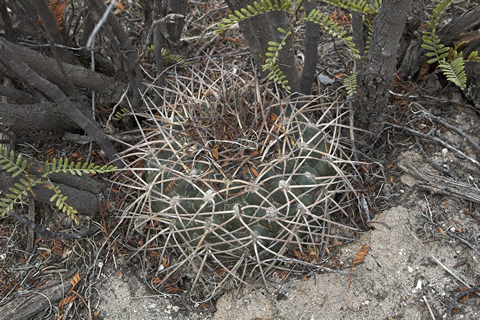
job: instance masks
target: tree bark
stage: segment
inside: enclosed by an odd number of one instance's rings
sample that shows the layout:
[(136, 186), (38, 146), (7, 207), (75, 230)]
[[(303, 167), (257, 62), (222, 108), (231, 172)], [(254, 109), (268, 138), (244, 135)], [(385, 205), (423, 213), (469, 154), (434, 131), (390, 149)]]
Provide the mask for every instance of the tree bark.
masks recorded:
[[(106, 33), (112, 45), (112, 55), (117, 55), (123, 66), (122, 74), (125, 74), (130, 84), (130, 88), (133, 95), (132, 102), (134, 108), (141, 106), (141, 95), (140, 90), (142, 87), (142, 73), (139, 66), (137, 49), (133, 46), (131, 41), (123, 27), (115, 16), (110, 12), (107, 17), (108, 28), (103, 28), (107, 30)], [(95, 0), (86, 0), (86, 2), (97, 22), (100, 20), (107, 9), (103, 1)], [(120, 72), (122, 70), (116, 70)]]
[(26, 104), (22, 105), (3, 103), (0, 102), (0, 126), (8, 128), (8, 132), (15, 134), (23, 135), (27, 132), (38, 131), (46, 131), (61, 132), (71, 130), (78, 130), (79, 127), (64, 114), (64, 106), (60, 106), (54, 103), (48, 102), (41, 102), (34, 104)]
[[(25, 92), (17, 89), (2, 85), (0, 85), (0, 96), (5, 96), (9, 100), (14, 102), (18, 104), (34, 104), (40, 102), (40, 99)], [(2, 109), (0, 106), (0, 113)]]
[[(288, 79), (288, 85), (292, 88), (289, 90), (293, 93), (300, 92), (300, 76), (299, 71), (296, 66), (296, 62), (295, 51), (293, 47), (293, 35), (290, 35), (286, 40), (285, 46), (279, 51), (278, 62), (277, 62), (283, 75)], [(282, 28), (284, 30), (289, 30), (291, 23), (287, 13), (283, 11), (274, 11), (267, 13), (267, 15), (274, 42), (281, 43), (286, 35), (279, 31), (278, 28)], [(268, 50), (263, 51), (264, 55)], [(267, 41), (266, 46), (269, 46)]]
[[(273, 11), (266, 14), (258, 15), (248, 19), (249, 24), (245, 21), (238, 23), (250, 48), (250, 51), (256, 65), (261, 70), (268, 51), (269, 41), (282, 42), (284, 35), (276, 29), (280, 27), (288, 31), (290, 27), (290, 22), (287, 14), (283, 11)], [(300, 92), (300, 75), (296, 66), (296, 62), (293, 47), (293, 41), (291, 35), (287, 40), (284, 48), (279, 52), (278, 63), (280, 69), (288, 81), (288, 84), (291, 88), (291, 92)], [(252, 5), (256, 0), (226, 0), (227, 4), (232, 11), (244, 8), (248, 5)]]
[(357, 96), (353, 104), (354, 116), (354, 122), (356, 127), (367, 131), (368, 133), (360, 132), (356, 137), (356, 143), (360, 146), (371, 146), (383, 129), (385, 116), (385, 111), (389, 97), (389, 89), (394, 78), (396, 69), (397, 48), (405, 25), (406, 17), (410, 7), (411, 0), (384, 0), (380, 12), (374, 20), (374, 27), (370, 51), (366, 61), (360, 70), (358, 76), (358, 81)]
[(5, 36), (9, 41), (17, 43), (16, 42), (16, 36), (15, 31), (13, 27), (13, 24), (10, 17), (5, 0), (0, 0), (0, 15), (3, 21), (3, 26), (5, 30)]
[[(126, 88), (125, 84), (115, 79), (90, 70), (84, 67), (63, 63), (63, 67), (72, 83), (77, 86), (96, 92), (104, 97), (100, 102), (110, 105), (112, 101), (117, 102), (120, 98)], [(14, 44), (1, 37), (0, 40), (10, 49), (36, 73), (61, 88), (69, 87), (69, 84), (64, 77), (55, 59), (50, 58), (34, 50), (32, 50), (20, 45)]]
[(477, 109), (477, 113), (480, 114), (480, 63), (476, 62), (467, 62), (466, 66), (467, 84), (467, 88), (465, 93), (466, 97), (470, 100)]
[(168, 45), (171, 50), (176, 49), (178, 46), (180, 41), (180, 37), (182, 33), (185, 20), (186, 11), (187, 5), (187, 0), (167, 0), (162, 9), (162, 18), (170, 16), (167, 20), (160, 25), (161, 33)]
[(13, 51), (9, 48), (5, 42), (6, 40), (0, 38), (0, 61), (7, 66), (21, 79), (22, 79), (31, 86), (37, 89), (50, 99), (59, 105), (63, 105), (65, 108), (64, 112), (81, 128), (89, 134), (98, 144), (103, 150), (109, 159), (118, 167), (124, 167), (123, 163), (118, 159), (118, 155), (116, 150), (105, 134), (98, 125), (81, 113), (78, 109), (63, 93), (58, 87), (45, 80), (37, 74), (15, 55)]
[[(316, 23), (311, 22), (307, 22), (305, 28), (305, 38), (304, 42), (305, 46), (304, 59), (304, 64), (302, 72), (300, 79), (300, 85), (299, 92), (307, 95), (311, 94), (311, 87), (315, 77), (317, 68), (318, 56), (318, 44), (320, 36), (319, 27)], [(305, 11), (307, 15), (312, 11), (317, 8), (317, 3), (313, 0), (305, 0), (303, 5)]]
[(0, 307), (0, 320), (17, 320), (32, 319), (35, 315), (60, 301), (70, 289), (72, 285), (69, 281), (51, 281), (32, 291), (18, 296)]
[[(251, 19), (247, 20), (239, 21), (239, 26), (246, 41), (250, 49), (251, 58), (253, 59), (254, 63), (261, 72), (262, 79), (267, 73), (262, 71), (261, 66), (263, 63), (263, 61), (260, 53), (262, 52), (259, 39), (255, 35), (252, 28)], [(236, 0), (225, 0), (226, 3), (232, 12), (236, 10), (240, 10), (242, 7), (240, 1)]]

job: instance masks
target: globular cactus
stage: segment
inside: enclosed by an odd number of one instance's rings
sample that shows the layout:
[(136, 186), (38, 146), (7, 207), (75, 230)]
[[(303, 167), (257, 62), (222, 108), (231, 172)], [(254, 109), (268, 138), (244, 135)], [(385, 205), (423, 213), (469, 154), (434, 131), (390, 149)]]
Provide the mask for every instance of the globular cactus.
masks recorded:
[[(154, 214), (169, 224), (177, 242), (193, 248), (204, 246), (219, 254), (241, 256), (246, 249), (251, 255), (270, 256), (285, 250), (290, 243), (302, 241), (303, 236), (308, 234), (307, 228), (319, 228), (317, 218), (323, 216), (329, 200), (327, 193), (337, 174), (329, 162), (324, 134), (312, 124), (298, 122), (294, 116), (283, 123), (279, 121), (268, 124), (270, 128), (257, 138), (264, 141), (209, 139), (204, 146), (189, 134), (198, 134), (199, 128), (188, 128), (190, 112), (175, 115), (174, 121), (181, 130), (164, 130), (165, 140), (156, 142), (151, 154), (147, 158), (145, 180), (151, 187), (151, 203)], [(221, 153), (225, 153), (238, 159), (221, 159)]]
[[(196, 271), (195, 283), (204, 282), (206, 269), (213, 270), (217, 267), (223, 269), (225, 276), (216, 284), (218, 288), (228, 275), (243, 281), (242, 268), (248, 265), (255, 266), (262, 276), (278, 262), (287, 262), (293, 249), (300, 252), (313, 251), (319, 260), (322, 255), (321, 251), (332, 237), (330, 226), (340, 224), (332, 220), (332, 215), (346, 213), (348, 195), (353, 191), (344, 169), (347, 161), (340, 145), (340, 111), (332, 104), (323, 105), (314, 100), (283, 101), (272, 95), (261, 100), (250, 95), (232, 91), (233, 85), (218, 81), (204, 82), (215, 77), (206, 77), (202, 70), (203, 77), (191, 94), (179, 93), (181, 88), (167, 90), (165, 104), (161, 106), (150, 106), (147, 112), (138, 115), (148, 126), (143, 128), (143, 141), (126, 154), (140, 158), (143, 169), (131, 180), (130, 186), (137, 198), (128, 209), (136, 214), (137, 229), (152, 221), (160, 241), (160, 251), (163, 258), (171, 260), (158, 269), (164, 280), (186, 268)], [(245, 83), (244, 92), (255, 91)], [(139, 165), (137, 160), (129, 169)]]

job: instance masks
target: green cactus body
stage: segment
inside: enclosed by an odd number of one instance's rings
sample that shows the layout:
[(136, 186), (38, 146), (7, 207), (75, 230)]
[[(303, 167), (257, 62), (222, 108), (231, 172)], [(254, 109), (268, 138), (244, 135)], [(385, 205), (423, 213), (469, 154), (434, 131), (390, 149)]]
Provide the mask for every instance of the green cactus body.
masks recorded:
[[(288, 133), (285, 129), (277, 141), (271, 140), (274, 147), (261, 157), (262, 161), (250, 159), (236, 167), (227, 160), (217, 159), (218, 152), (210, 147), (213, 143), (195, 148), (186, 146), (199, 145), (182, 130), (190, 120), (186, 114), (183, 118), (176, 114), (174, 130), (167, 131), (166, 140), (179, 142), (169, 144), (163, 140), (165, 146), (157, 149), (146, 157), (148, 170), (144, 177), (146, 182), (154, 190), (150, 208), (157, 214), (173, 221), (170, 226), (177, 242), (192, 247), (206, 245), (215, 252), (224, 252), (229, 255), (240, 256), (246, 251), (251, 255), (259, 255), (267, 257), (286, 248), (289, 240), (294, 238), (295, 231), (299, 235), (305, 234), (305, 228), (298, 225), (305, 222), (299, 217), (300, 212), (308, 212), (310, 218), (323, 215), (323, 207), (318, 202), (327, 187), (321, 184), (336, 174), (331, 164), (323, 158), (327, 152), (324, 133), (310, 123), (305, 123), (306, 118), (302, 115), (292, 120), (290, 116), (282, 121), (290, 121)], [(225, 149), (245, 146), (238, 141), (224, 142)], [(162, 141), (158, 141), (155, 145), (161, 146)], [(206, 112), (204, 105), (201, 112)]]
[[(300, 96), (282, 97), (238, 66), (244, 63), (234, 59), (225, 65), (223, 56), (221, 60), (206, 60), (201, 69), (193, 65), (187, 69), (165, 74), (165, 88), (154, 93), (149, 89), (144, 96), (161, 92), (162, 104), (153, 104), (154, 100), (144, 99), (144, 112), (137, 111), (134, 115), (140, 125), (141, 138), (137, 145), (129, 145), (122, 157), (126, 162), (133, 160), (117, 181), (118, 190), (125, 190), (125, 215), (135, 221), (130, 224), (138, 234), (131, 237), (133, 243), (141, 243), (148, 256), (154, 250), (159, 264), (153, 263), (147, 272), (160, 281), (153, 285), (163, 292), (166, 284), (179, 284), (186, 273), (193, 273), (190, 295), (195, 296), (195, 301), (207, 301), (229, 286), (226, 279), (235, 279), (235, 285), (266, 278), (277, 266), (302, 272), (323, 260), (326, 255), (325, 247), (336, 238), (344, 239), (353, 233), (341, 229), (355, 230), (349, 208), (355, 195), (351, 181), (356, 177), (347, 156), (350, 149), (342, 147), (348, 136), (348, 110), (341, 105), (337, 96)], [(306, 255), (313, 249), (319, 256)], [(239, 65), (232, 69), (233, 61)], [(331, 221), (339, 215), (341, 220)]]

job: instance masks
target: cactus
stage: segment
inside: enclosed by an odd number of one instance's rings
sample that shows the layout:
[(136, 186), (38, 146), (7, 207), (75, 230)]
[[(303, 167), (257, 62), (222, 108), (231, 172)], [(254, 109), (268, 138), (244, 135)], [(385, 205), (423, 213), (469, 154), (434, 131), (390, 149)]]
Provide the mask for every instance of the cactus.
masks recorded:
[[(225, 76), (219, 81), (205, 82), (216, 77), (202, 69), (202, 77), (196, 85), (197, 93), (178, 93), (186, 88), (172, 88), (166, 91), (164, 106), (149, 106), (147, 112), (135, 116), (151, 124), (143, 129), (143, 141), (128, 151), (125, 155), (139, 157), (143, 167), (134, 179), (129, 178), (130, 186), (136, 196), (127, 211), (137, 214), (137, 230), (153, 221), (159, 238), (162, 258), (170, 258), (168, 265), (160, 267), (163, 281), (185, 268), (193, 269), (197, 274), (192, 289), (200, 282), (207, 287), (205, 271), (218, 267), (227, 272), (214, 287), (219, 288), (230, 275), (243, 282), (245, 277), (239, 273), (242, 265), (256, 265), (263, 277), (278, 262), (287, 261), (293, 249), (304, 252), (315, 246), (316, 258), (321, 259), (323, 248), (332, 237), (330, 226), (340, 224), (332, 221), (331, 215), (346, 212), (348, 194), (353, 190), (344, 171), (347, 161), (340, 147), (338, 123), (342, 117), (334, 103), (324, 106), (315, 101), (298, 99), (294, 101), (282, 100), (272, 94), (261, 99), (248, 94), (256, 89), (245, 83), (244, 92), (235, 92), (224, 89), (234, 87)], [(213, 297), (217, 291), (204, 292), (204, 296)], [(130, 165), (129, 171), (139, 165), (137, 161)], [(171, 86), (178, 86), (178, 82), (172, 81)]]

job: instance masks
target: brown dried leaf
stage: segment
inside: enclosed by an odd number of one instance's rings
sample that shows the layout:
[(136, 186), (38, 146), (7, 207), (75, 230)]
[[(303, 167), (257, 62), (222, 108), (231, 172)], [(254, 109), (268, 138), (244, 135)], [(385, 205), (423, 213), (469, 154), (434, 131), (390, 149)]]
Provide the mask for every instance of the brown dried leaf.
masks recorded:
[(122, 12), (125, 11), (125, 7), (123, 5), (120, 1), (117, 1), (116, 4), (117, 8), (121, 10)]
[(67, 295), (66, 297), (59, 301), (58, 306), (59, 310), (63, 310), (64, 307), (74, 301), (77, 297), (76, 295)]
[(54, 254), (60, 257), (62, 257), (63, 253), (63, 244), (61, 240), (59, 239), (54, 239), (54, 248), (52, 250)]
[(168, 284), (164, 283), (164, 287), (167, 292), (171, 294), (174, 294), (178, 292), (182, 291), (182, 290)]
[(65, 0), (50, 0), (49, 7), (53, 14), (58, 26), (60, 31), (63, 33), (65, 30), (65, 22), (63, 17), (65, 9), (69, 1)]
[[(351, 270), (353, 273), (353, 269), (355, 265), (363, 262), (365, 258), (369, 251), (370, 247), (369, 245), (364, 245), (357, 254), (352, 264)], [(350, 287), (352, 280), (353, 276), (351, 275), (350, 274), (349, 287)]]
[(72, 288), (71, 290), (75, 289), (74, 288), (78, 283), (81, 279), (81, 277), (77, 272), (72, 279), (70, 281), (71, 285), (72, 283)]

